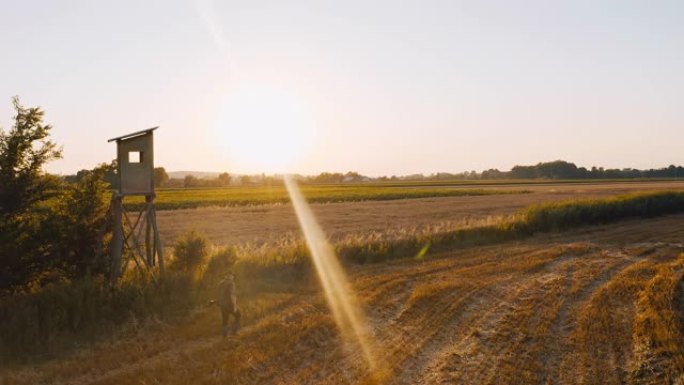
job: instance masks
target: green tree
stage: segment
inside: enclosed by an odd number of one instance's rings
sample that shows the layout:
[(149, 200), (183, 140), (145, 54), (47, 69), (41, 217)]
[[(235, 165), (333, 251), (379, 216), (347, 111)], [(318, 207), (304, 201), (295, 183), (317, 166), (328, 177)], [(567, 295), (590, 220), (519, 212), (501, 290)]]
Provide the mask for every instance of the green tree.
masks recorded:
[(154, 181), (155, 187), (162, 187), (168, 182), (169, 178), (169, 177), (167, 173), (163, 167), (158, 167), (154, 168)]
[(198, 187), (200, 183), (198, 178), (192, 175), (186, 175), (183, 181), (183, 184), (185, 188), (196, 187)]
[[(111, 163), (107, 164), (106, 163), (100, 164), (97, 168), (103, 170), (102, 177), (105, 182), (109, 184), (110, 188), (117, 189), (118, 187), (117, 162), (115, 158)], [(72, 183), (79, 183), (86, 176), (90, 174), (93, 170), (85, 169), (81, 169), (74, 175), (68, 175), (64, 177), (64, 181)]]
[(323, 172), (317, 176), (313, 178), (313, 182), (316, 183), (339, 183), (343, 182), (344, 178), (344, 175), (340, 173), (335, 173)]
[(43, 169), (44, 164), (61, 156), (61, 152), (49, 138), (50, 126), (43, 123), (43, 112), (38, 108), (23, 108), (16, 97), (12, 101), (16, 112), (14, 127), (8, 132), (0, 131), (0, 292), (21, 290), (30, 283), (39, 281), (39, 277), (48, 275), (69, 278), (77, 278), (90, 273), (101, 274), (106, 272), (107, 265), (106, 261), (107, 215), (109, 191), (105, 176), (111, 169), (111, 165), (102, 165), (91, 171), (82, 170), (78, 175), (79, 180), (74, 183), (66, 183), (56, 177), (46, 174)]
[(26, 108), (21, 105), (18, 98), (14, 97), (12, 101), (15, 112), (13, 128), (6, 132), (0, 127), (0, 230), (0, 286), (0, 290), (6, 290), (27, 282), (35, 273), (43, 268), (46, 258), (41, 249), (44, 245), (38, 236), (43, 223), (50, 213), (49, 200), (59, 194), (59, 180), (44, 173), (43, 167), (47, 162), (61, 157), (61, 152), (49, 138), (51, 126), (43, 123), (43, 111), (38, 107)]
[(48, 245), (52, 248), (50, 251), (53, 267), (69, 278), (78, 278), (89, 274), (99, 275), (108, 273), (110, 267), (108, 256), (108, 246), (106, 240), (111, 230), (108, 212), (111, 195), (109, 183), (104, 178), (109, 171), (110, 165), (103, 164), (87, 172), (78, 183), (67, 186), (64, 193), (56, 203), (53, 213), (43, 227), (43, 232)]
[(49, 138), (49, 133), (52, 127), (42, 122), (44, 113), (39, 107), (25, 108), (20, 103), (18, 97), (14, 97), (12, 103), (15, 110), (14, 125), (10, 131), (6, 132), (0, 128), (0, 216), (13, 215), (40, 201), (47, 199), (55, 186), (56, 179), (46, 176), (43, 171), (43, 165), (52, 160), (61, 158), (61, 150)]
[(217, 183), (218, 181), (219, 186), (227, 186), (230, 184), (231, 178), (230, 174), (226, 172), (222, 173), (220, 173), (217, 178)]

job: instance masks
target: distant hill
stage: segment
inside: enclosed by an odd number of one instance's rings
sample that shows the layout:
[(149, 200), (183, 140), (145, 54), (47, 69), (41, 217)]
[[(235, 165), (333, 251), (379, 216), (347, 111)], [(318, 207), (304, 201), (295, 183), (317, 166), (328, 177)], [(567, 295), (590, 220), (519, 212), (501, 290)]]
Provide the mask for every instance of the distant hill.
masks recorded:
[(169, 178), (178, 179), (184, 179), (187, 175), (191, 175), (197, 178), (202, 179), (212, 179), (217, 178), (220, 173), (218, 172), (214, 172), (192, 171), (175, 171), (167, 173)]

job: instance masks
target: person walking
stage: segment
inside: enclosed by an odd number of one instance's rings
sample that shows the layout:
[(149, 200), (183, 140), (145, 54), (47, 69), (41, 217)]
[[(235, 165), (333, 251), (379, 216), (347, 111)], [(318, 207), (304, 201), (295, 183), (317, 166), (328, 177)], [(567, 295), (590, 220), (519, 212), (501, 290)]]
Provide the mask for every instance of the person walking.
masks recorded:
[[(218, 303), (220, 307), (222, 315), (222, 333), (223, 337), (227, 336), (229, 331), (234, 335), (240, 327), (241, 318), (241, 314), (237, 305), (235, 278), (233, 273), (229, 271), (219, 284), (219, 299)], [(229, 327), (229, 320), (232, 315), (233, 319), (232, 327)]]

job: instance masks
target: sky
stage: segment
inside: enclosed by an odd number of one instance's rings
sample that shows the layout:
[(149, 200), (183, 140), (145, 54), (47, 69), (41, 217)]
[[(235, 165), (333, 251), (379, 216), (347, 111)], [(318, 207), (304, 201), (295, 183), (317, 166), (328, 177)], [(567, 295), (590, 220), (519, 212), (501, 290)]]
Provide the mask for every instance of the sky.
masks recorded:
[(0, 0), (0, 126), (7, 130), (12, 124), (11, 96), (18, 95), (25, 106), (42, 106), (54, 140), (63, 146), (64, 158), (48, 165), (49, 172), (68, 174), (115, 158), (115, 146), (109, 138), (155, 126), (155, 164), (168, 170), (225, 171), (232, 173), (304, 173), (357, 171), (369, 176), (478, 170), (564, 159), (585, 166), (652, 168), (684, 163), (684, 107), (684, 1), (388, 1), (261, 1), (226, 1), (194, 0), (134, 1)]

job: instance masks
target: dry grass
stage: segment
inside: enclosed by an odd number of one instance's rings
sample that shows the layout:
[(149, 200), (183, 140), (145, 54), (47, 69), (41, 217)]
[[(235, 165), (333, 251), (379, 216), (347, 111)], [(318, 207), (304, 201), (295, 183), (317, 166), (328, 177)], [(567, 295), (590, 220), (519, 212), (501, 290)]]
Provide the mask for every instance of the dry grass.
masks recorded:
[(634, 363), (633, 372), (633, 379), (638, 382), (654, 384), (661, 383), (674, 383), (681, 380), (684, 373), (684, 337), (682, 333), (684, 307), (682, 301), (682, 279), (684, 264), (684, 253), (677, 260), (659, 265), (652, 279), (646, 284), (646, 288), (640, 292), (636, 304), (636, 315), (634, 323), (634, 350), (637, 357)]

